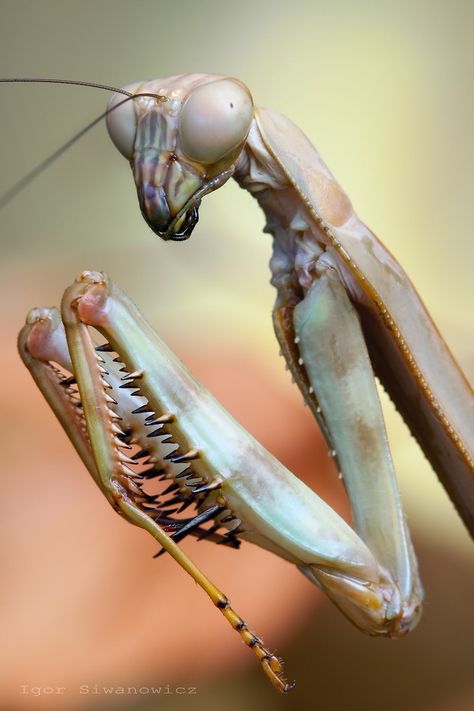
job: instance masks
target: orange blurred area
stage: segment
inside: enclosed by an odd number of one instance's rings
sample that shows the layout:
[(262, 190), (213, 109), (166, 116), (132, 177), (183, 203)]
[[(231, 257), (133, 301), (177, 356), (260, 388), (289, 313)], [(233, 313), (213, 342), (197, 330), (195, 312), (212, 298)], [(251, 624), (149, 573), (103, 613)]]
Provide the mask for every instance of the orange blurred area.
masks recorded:
[[(55, 710), (75, 711), (222, 710), (304, 709), (384, 711), (466, 711), (474, 706), (473, 664), (472, 545), (442, 487), (394, 408), (382, 393), (390, 442), (426, 591), (425, 613), (417, 629), (401, 642), (389, 642), (365, 637), (348, 623), (293, 566), (247, 543), (238, 551), (206, 542), (184, 541), (183, 548), (225, 593), (250, 626), (285, 660), (288, 676), (297, 680), (296, 690), (283, 699), (276, 696), (250, 653), (196, 585), (165, 555), (153, 561), (156, 545), (144, 532), (127, 525), (113, 512), (85, 470), (16, 354), (16, 336), (30, 307), (58, 304), (64, 289), (82, 269), (103, 269), (130, 295), (163, 339), (253, 435), (349, 520), (348, 506), (317, 428), (279, 358), (271, 322), (274, 292), (269, 283), (270, 236), (260, 234), (265, 221), (254, 200), (230, 182), (202, 202), (199, 224), (189, 241), (181, 244), (159, 242), (141, 218), (129, 166), (113, 148), (102, 126), (97, 126), (0, 212), (0, 414), (1, 478), (0, 707), (6, 711)], [(474, 85), (472, 81), (472, 33), (474, 6), (469, 0), (406, 0), (390, 3), (309, 0), (226, 3), (161, 0), (41, 1), (3, 0), (0, 32), (2, 76), (66, 77), (118, 84), (190, 71), (220, 72), (247, 82), (257, 103), (288, 114), (310, 137), (361, 215), (406, 269), (469, 379), (474, 377), (472, 191)], [(107, 95), (84, 87), (2, 86), (0, 194), (105, 109)], [(161, 694), (105, 692), (127, 687), (161, 687)], [(196, 687), (196, 694), (175, 691)]]

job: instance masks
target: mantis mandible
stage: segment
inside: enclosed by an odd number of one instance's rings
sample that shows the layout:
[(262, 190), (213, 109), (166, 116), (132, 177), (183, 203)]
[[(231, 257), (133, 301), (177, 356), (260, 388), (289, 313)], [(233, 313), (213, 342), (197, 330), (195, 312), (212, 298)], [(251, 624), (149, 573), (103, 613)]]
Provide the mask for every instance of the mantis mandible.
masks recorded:
[[(401, 637), (415, 626), (421, 614), (423, 592), (401, 502), (373, 373), (378, 376), (425, 453), (470, 531), (474, 531), (473, 434), (474, 394), (401, 266), (354, 213), (351, 203), (309, 141), (290, 120), (274, 111), (255, 107), (249, 90), (238, 80), (217, 75), (191, 74), (128, 85), (110, 98), (106, 124), (113, 142), (131, 164), (142, 214), (152, 230), (164, 240), (187, 240), (196, 224), (201, 199), (233, 177), (256, 198), (266, 217), (265, 231), (273, 235), (272, 282), (278, 292), (273, 314), (275, 331), (291, 373), (320, 426), (344, 482), (353, 512), (353, 528), (249, 435), (190, 374), (152, 330), (129, 299), (101, 272), (85, 271), (64, 294), (61, 309), (32, 309), (18, 339), (21, 356), (92, 476), (113, 507), (127, 520), (147, 530), (195, 579), (257, 657), (276, 689), (286, 691), (293, 686), (284, 679), (282, 665), (232, 608), (228, 599), (194, 564), (177, 544), (188, 533), (237, 546), (240, 539), (253, 542), (293, 563), (324, 592), (357, 627), (374, 636)], [(145, 490), (149, 479), (165, 479), (168, 487), (153, 496)], [(196, 514), (186, 519), (172, 516), (190, 503), (196, 506)], [(89, 328), (97, 329), (107, 340), (98, 347)]]

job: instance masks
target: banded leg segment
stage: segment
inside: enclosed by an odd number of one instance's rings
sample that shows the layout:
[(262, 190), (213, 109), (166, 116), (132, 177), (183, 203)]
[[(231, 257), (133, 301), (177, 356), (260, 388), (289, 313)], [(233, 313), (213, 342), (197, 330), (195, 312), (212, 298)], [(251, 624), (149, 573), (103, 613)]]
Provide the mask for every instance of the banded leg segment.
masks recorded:
[(119, 499), (118, 504), (121, 513), (127, 520), (149, 532), (195, 581), (207, 594), (229, 623), (239, 634), (244, 643), (253, 650), (261, 664), (263, 670), (273, 685), (279, 692), (286, 693), (294, 687), (294, 682), (289, 683), (284, 679), (282, 661), (266, 649), (262, 640), (255, 635), (231, 606), (229, 600), (200, 570), (171, 538), (148, 516), (131, 501), (124, 499)]

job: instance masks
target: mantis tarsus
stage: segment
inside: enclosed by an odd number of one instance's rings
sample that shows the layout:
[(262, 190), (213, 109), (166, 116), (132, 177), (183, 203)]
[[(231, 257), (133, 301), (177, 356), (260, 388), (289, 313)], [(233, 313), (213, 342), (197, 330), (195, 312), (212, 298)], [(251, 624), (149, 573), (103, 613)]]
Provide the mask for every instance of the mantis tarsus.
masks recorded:
[[(167, 241), (188, 239), (197, 221), (200, 199), (233, 177), (257, 199), (266, 216), (266, 231), (273, 235), (272, 282), (278, 291), (273, 317), (276, 334), (292, 374), (320, 426), (342, 476), (353, 511), (353, 529), (243, 430), (192, 376), (151, 330), (135, 307), (103, 273), (85, 271), (65, 293), (61, 309), (32, 309), (20, 334), (19, 347), (23, 359), (90, 472), (114, 508), (129, 521), (147, 530), (199, 583), (248, 646), (252, 647), (273, 684), (282, 692), (292, 687), (283, 679), (282, 666), (231, 607), (228, 600), (180, 549), (176, 542), (189, 533), (237, 545), (240, 539), (252, 541), (297, 565), (310, 580), (318, 585), (356, 626), (370, 634), (399, 638), (416, 625), (420, 614), (423, 595), (416, 562), (401, 505), (374, 377), (375, 371), (435, 469), (470, 531), (474, 531), (473, 432), (474, 399), (470, 388), (401, 266), (356, 216), (350, 202), (308, 140), (287, 118), (273, 111), (255, 108), (249, 90), (237, 80), (215, 75), (193, 74), (129, 85), (110, 99), (107, 121), (112, 141), (131, 164), (143, 215), (154, 232)], [(152, 497), (144, 488), (148, 478), (168, 479), (169, 488)], [(187, 520), (172, 517), (182, 501), (197, 505), (197, 513)], [(101, 331), (107, 342), (98, 348), (88, 327)]]

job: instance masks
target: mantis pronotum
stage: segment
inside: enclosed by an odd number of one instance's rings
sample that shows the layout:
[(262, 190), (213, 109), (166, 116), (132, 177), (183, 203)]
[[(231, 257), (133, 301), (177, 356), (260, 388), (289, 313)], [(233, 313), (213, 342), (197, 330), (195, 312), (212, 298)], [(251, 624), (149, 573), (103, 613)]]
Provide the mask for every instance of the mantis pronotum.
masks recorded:
[[(61, 313), (53, 309), (33, 309), (20, 335), (20, 354), (95, 480), (115, 509), (126, 519), (150, 532), (202, 587), (241, 637), (254, 651), (273, 684), (282, 692), (292, 687), (284, 680), (281, 663), (233, 610), (226, 596), (195, 566), (176, 543), (188, 533), (237, 546), (240, 539), (252, 541), (290, 561), (323, 590), (355, 625), (372, 635), (402, 636), (418, 622), (423, 597), (416, 561), (403, 514), (374, 378), (375, 371), (419, 442), (471, 532), (474, 527), (473, 447), (473, 394), (403, 269), (354, 213), (349, 200), (307, 139), (288, 119), (273, 111), (255, 108), (249, 90), (238, 80), (212, 75), (193, 74), (131, 85), (112, 97), (107, 118), (109, 133), (118, 150), (131, 162), (142, 213), (153, 231), (166, 240), (187, 240), (196, 224), (201, 198), (233, 177), (256, 198), (266, 215), (266, 231), (273, 234), (272, 281), (278, 292), (273, 316), (276, 335), (293, 376), (322, 430), (344, 481), (353, 512), (353, 530), (314, 493), (251, 438), (192, 377), (153, 332), (130, 301), (103, 273), (85, 271), (64, 294)], [(167, 481), (167, 488), (154, 496), (146, 492), (146, 482), (157, 477)], [(198, 511), (190, 519), (175, 518), (176, 507), (194, 503)], [(100, 330), (107, 342), (97, 348), (88, 327)]]

